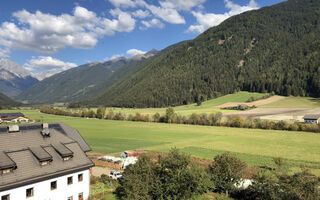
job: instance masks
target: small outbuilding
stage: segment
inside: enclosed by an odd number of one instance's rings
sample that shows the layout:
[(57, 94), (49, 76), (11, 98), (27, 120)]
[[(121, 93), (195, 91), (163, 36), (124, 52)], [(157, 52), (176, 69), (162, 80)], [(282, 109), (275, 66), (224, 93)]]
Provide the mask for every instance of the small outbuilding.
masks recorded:
[(305, 123), (310, 123), (319, 124), (320, 120), (320, 114), (318, 115), (305, 115), (304, 118), (303, 117)]

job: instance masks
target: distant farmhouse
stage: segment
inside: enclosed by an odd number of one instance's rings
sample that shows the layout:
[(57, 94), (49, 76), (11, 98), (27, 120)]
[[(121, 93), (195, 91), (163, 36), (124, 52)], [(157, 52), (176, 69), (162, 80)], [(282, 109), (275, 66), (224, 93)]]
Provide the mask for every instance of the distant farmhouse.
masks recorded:
[(29, 119), (25, 117), (23, 113), (19, 112), (20, 113), (0, 113), (0, 123), (5, 122), (15, 122), (13, 123), (22, 122), (29, 122)]
[(319, 124), (320, 120), (320, 115), (305, 115), (304, 118), (303, 117), (305, 123), (312, 123)]
[(90, 168), (94, 166), (91, 160), (87, 157), (86, 152), (92, 150), (77, 131), (63, 123), (49, 124), (21, 126), (15, 125), (8, 127), (0, 127), (0, 200), (7, 200), (45, 199), (52, 200), (85, 200), (89, 198), (90, 176)]

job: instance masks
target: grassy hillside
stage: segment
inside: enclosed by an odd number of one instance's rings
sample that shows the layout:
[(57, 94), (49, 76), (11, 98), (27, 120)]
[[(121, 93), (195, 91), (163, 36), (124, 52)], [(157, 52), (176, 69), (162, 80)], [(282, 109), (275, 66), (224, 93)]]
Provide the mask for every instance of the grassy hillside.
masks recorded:
[[(210, 114), (214, 112), (220, 112), (224, 113), (229, 112), (234, 112), (231, 110), (226, 110), (218, 108), (217, 106), (227, 103), (232, 102), (244, 103), (245, 102), (251, 97), (260, 97), (264, 95), (265, 94), (260, 93), (242, 92), (238, 92), (236, 93), (227, 95), (206, 101), (204, 102), (199, 106), (195, 103), (187, 105), (179, 106), (174, 107), (175, 112), (182, 115), (189, 115), (193, 113), (201, 114), (206, 113), (206, 114)], [(138, 113), (145, 114), (154, 114), (158, 112), (160, 114), (164, 114), (166, 110), (166, 108), (117, 108), (111, 107), (113, 108), (106, 108), (108, 109), (106, 110), (111, 109), (115, 112), (119, 112), (127, 114), (134, 114), (138, 112)]]
[(266, 108), (320, 108), (320, 100), (319, 98), (301, 97), (289, 97), (287, 98), (286, 98), (277, 102), (276, 102), (261, 106), (261, 107)]
[(181, 43), (171, 50), (154, 59), (147, 65), (127, 79), (120, 82), (107, 89), (105, 93), (90, 103), (94, 105), (103, 104), (108, 106), (129, 107), (166, 107), (172, 105), (181, 105), (195, 102), (199, 99), (209, 99), (226, 94), (232, 93), (238, 89), (247, 91), (262, 92), (274, 92), (281, 95), (319, 96), (320, 92), (320, 38), (320, 27), (318, 21), (320, 17), (320, 1), (314, 0), (290, 0), (280, 4), (254, 11), (247, 12), (230, 18), (218, 26), (208, 30), (195, 39)]
[(0, 94), (0, 109), (1, 107), (4, 108), (17, 106), (21, 106), (22, 104), (13, 100), (5, 95), (1, 93)]
[(234, 128), (197, 126), (168, 124), (116, 121), (76, 118), (42, 114), (35, 110), (21, 110), (28, 117), (45, 122), (57, 122), (62, 121), (79, 130), (83, 136), (93, 149), (95, 151), (109, 153), (115, 153), (130, 149), (141, 148), (152, 151), (167, 151), (173, 147), (177, 147), (195, 156), (203, 158), (211, 159), (216, 155), (222, 152), (227, 151), (233, 152), (252, 166), (273, 166), (272, 157), (282, 157), (286, 159), (292, 170), (296, 170), (300, 165), (304, 165), (319, 173), (320, 163), (320, 158), (318, 154), (320, 150), (320, 135), (311, 133), (301, 132), (294, 132), (267, 130), (240, 129)]

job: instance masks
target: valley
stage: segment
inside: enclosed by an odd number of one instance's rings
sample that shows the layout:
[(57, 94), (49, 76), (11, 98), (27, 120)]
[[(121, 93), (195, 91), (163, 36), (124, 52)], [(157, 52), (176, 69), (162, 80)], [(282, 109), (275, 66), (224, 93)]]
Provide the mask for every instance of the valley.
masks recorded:
[[(258, 167), (274, 167), (273, 158), (278, 157), (284, 158), (289, 163), (291, 172), (297, 171), (302, 164), (311, 170), (315, 173), (320, 175), (320, 157), (317, 155), (320, 150), (320, 134), (301, 132), (249, 129), (239, 128), (213, 127), (189, 125), (165, 124), (157, 123), (135, 122), (105, 120), (78, 118), (43, 114), (36, 110), (15, 110), (23, 113), (30, 118), (42, 122), (58, 122), (62, 121), (79, 131), (95, 152), (112, 153), (118, 153), (125, 150), (136, 149), (144, 149), (148, 151), (163, 152), (167, 152), (173, 147), (177, 147), (183, 151), (197, 157), (202, 158), (211, 159), (216, 155), (225, 151), (231, 152), (235, 154), (245, 161), (251, 166)], [(2, 112), (9, 112), (8, 109)]]
[[(54, 196), (60, 186), (55, 178), (63, 178), (67, 189), (60, 193), (68, 199), (169, 200), (207, 200), (211, 199), (236, 200), (309, 200), (320, 199), (320, 0), (314, 0), (253, 0), (222, 0), (217, 1), (201, 0), (158, 0), (154, 1), (136, 0), (107, 0), (58, 2), (44, 4), (38, 0), (31, 0), (30, 8), (23, 4), (11, 5), (11, 0), (1, 4), (9, 4), (0, 15), (0, 134), (3, 138), (0, 155), (0, 200), (16, 200), (13, 195), (21, 195), (21, 186), (27, 186), (25, 197), (38, 199), (37, 187), (29, 184), (47, 184), (48, 194)], [(27, 176), (19, 186), (12, 187), (19, 173)], [(40, 173), (38, 177), (28, 177), (35, 168)], [(99, 174), (95, 171), (94, 165), (100, 168)], [(29, 155), (28, 162), (23, 155)], [(7, 150), (12, 142), (12, 149)]]

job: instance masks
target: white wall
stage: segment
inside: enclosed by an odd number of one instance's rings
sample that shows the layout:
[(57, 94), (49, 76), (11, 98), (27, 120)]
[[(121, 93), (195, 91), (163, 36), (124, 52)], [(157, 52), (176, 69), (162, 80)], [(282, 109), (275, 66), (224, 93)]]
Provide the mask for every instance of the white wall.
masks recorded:
[[(3, 195), (10, 194), (10, 200), (27, 200), (25, 199), (32, 200), (67, 200), (69, 196), (73, 196), (73, 200), (78, 200), (78, 194), (83, 192), (83, 197), (85, 200), (89, 198), (90, 182), (90, 171), (88, 170), (83, 171), (68, 175), (33, 184), (21, 187), (6, 191), (0, 193), (0, 200)], [(34, 196), (26, 199), (26, 189), (34, 187)], [(51, 190), (51, 181), (57, 181), (57, 189), (52, 191)], [(73, 176), (73, 185), (67, 185), (67, 177), (71, 177), (69, 176)], [(78, 174), (83, 173), (83, 181), (78, 183)]]

